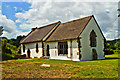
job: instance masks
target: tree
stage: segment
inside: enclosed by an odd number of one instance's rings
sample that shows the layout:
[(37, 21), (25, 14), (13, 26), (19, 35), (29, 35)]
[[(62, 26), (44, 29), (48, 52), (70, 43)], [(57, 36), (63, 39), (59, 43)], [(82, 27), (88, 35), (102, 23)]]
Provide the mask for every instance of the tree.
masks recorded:
[(108, 43), (106, 43), (106, 48), (109, 49), (110, 49), (110, 44)]
[(114, 54), (113, 49), (112, 50), (110, 44), (106, 42), (105, 45), (106, 46), (104, 52), (105, 50), (105, 55), (112, 54)]
[(21, 53), (21, 46), (19, 44), (20, 40), (24, 37), (26, 36), (17, 36), (17, 38), (16, 39), (12, 38), (14, 39), (7, 39), (6, 37), (2, 37), (2, 46), (1, 44), (2, 48), (2, 60), (7, 60), (12, 59), (16, 56), (14, 55), (17, 55)]
[(17, 38), (15, 39), (13, 38), (8, 40), (8, 44), (9, 43), (12, 45), (19, 47), (19, 44), (22, 38), (26, 37), (24, 35), (22, 36), (17, 36)]
[(20, 54), (21, 54), (21, 47), (20, 45), (17, 49), (17, 53)]
[(8, 40), (4, 38), (3, 40), (2, 38), (2, 49), (5, 49), (6, 45), (8, 41)]
[(120, 41), (117, 41), (114, 46), (116, 47), (116, 49), (120, 50)]

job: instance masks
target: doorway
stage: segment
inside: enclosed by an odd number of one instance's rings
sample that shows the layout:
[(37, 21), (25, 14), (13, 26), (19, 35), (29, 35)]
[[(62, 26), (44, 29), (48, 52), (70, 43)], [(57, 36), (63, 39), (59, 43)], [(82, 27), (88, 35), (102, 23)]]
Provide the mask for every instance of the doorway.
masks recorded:
[(92, 49), (93, 56), (93, 60), (97, 60), (98, 54), (97, 56), (97, 51), (94, 49)]
[(47, 56), (50, 56), (49, 51), (49, 45), (47, 45)]
[(30, 49), (28, 49), (27, 52), (28, 58), (30, 58)]

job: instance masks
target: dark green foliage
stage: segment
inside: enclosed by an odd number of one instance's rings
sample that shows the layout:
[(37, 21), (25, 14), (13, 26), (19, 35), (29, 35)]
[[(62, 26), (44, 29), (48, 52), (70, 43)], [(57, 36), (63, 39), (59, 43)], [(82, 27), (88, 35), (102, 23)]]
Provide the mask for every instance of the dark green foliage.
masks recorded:
[(115, 51), (114, 49), (114, 53), (120, 53), (120, 50), (116, 49)]
[(105, 55), (114, 54), (113, 50), (112, 49), (110, 50), (111, 49), (106, 49), (105, 51)]
[(21, 52), (21, 46), (19, 44), (19, 47), (17, 49), (18, 54), (22, 53)]
[(109, 54), (120, 53), (120, 39), (116, 39), (114, 40), (108, 41), (104, 44), (106, 45), (105, 54)]
[(106, 42), (110, 44), (110, 48), (114, 50), (116, 49), (115, 44), (115, 43), (120, 41), (120, 39), (117, 39), (109, 41)]
[(17, 47), (9, 44), (7, 39), (5, 38), (3, 38), (2, 41), (2, 60), (5, 60), (12, 59), (15, 54), (16, 54), (15, 51), (17, 48)]
[(117, 41), (114, 46), (116, 47), (116, 49), (120, 50), (120, 41)]
[(11, 54), (12, 54), (11, 50), (9, 48), (8, 50), (7, 48), (6, 53)]
[(16, 39), (12, 38), (13, 39), (8, 40), (8, 44), (9, 43), (12, 45), (19, 47), (20, 40), (26, 36), (17, 36), (17, 38)]
[(106, 47), (104, 51), (105, 53), (105, 55), (112, 54), (114, 54), (113, 49), (112, 50), (109, 43), (105, 43)]
[(15, 39), (7, 39), (6, 37), (2, 37), (2, 60), (6, 60), (13, 59), (15, 55), (17, 55), (21, 53), (21, 46), (19, 44), (20, 40), (25, 36), (19, 36)]
[(17, 44), (16, 39), (11, 39), (7, 41), (12, 45), (16, 45)]
[(2, 53), (2, 61), (6, 60), (10, 60), (13, 59), (13, 56), (9, 54), (5, 53)]

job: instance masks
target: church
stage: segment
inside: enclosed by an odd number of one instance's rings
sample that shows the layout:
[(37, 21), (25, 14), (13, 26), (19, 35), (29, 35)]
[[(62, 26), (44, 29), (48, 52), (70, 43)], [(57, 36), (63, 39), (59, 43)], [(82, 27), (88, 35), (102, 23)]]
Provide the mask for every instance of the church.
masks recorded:
[(74, 20), (68, 22), (62, 23), (60, 21), (53, 23), (37, 28), (32, 28), (31, 32), (23, 39), (20, 41), (21, 47), (21, 55), (26, 55), (27, 58), (34, 58), (47, 57), (50, 59), (71, 60), (74, 61), (94, 60), (101, 59), (105, 59), (104, 48), (105, 37), (104, 36), (94, 16), (90, 16)]

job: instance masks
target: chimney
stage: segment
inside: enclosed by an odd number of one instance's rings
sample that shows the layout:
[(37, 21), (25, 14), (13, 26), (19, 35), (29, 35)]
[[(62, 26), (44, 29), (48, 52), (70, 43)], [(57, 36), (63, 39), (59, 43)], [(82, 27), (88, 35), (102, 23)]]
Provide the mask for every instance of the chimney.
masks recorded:
[(32, 28), (32, 31), (34, 31), (38, 28), (36, 27), (37, 28)]

